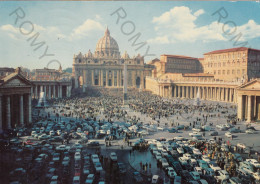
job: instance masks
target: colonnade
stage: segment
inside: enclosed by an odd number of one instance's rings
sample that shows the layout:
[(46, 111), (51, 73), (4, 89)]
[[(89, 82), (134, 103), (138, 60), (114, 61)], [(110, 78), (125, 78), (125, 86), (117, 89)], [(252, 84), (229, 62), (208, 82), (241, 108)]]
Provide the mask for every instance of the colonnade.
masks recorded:
[(247, 94), (249, 95), (238, 95), (238, 118), (245, 120), (246, 118), (247, 122), (251, 122), (253, 120), (260, 120), (260, 93), (256, 95)]
[(165, 84), (166, 85), (162, 84), (163, 85), (159, 85), (159, 95), (163, 97), (167, 97), (172, 98), (172, 97), (177, 98), (187, 98), (192, 99), (197, 97), (197, 94), (200, 99), (205, 100), (220, 101), (227, 102), (236, 103), (237, 99), (236, 98), (236, 92), (235, 88), (231, 87), (220, 87), (190, 86), (183, 85)]
[(10, 129), (15, 127), (15, 125), (17, 126), (21, 126), (23, 127), (24, 125), (32, 122), (32, 118), (31, 99), (31, 94), (29, 93), (22, 93), (18, 94), (4, 95), (0, 94), (0, 130), (1, 132), (3, 128)]
[(40, 97), (40, 93), (43, 92), (44, 92), (46, 99), (52, 99), (66, 97), (70, 97), (71, 95), (71, 86), (63, 85), (33, 85), (31, 89), (32, 98), (37, 99), (41, 98)]

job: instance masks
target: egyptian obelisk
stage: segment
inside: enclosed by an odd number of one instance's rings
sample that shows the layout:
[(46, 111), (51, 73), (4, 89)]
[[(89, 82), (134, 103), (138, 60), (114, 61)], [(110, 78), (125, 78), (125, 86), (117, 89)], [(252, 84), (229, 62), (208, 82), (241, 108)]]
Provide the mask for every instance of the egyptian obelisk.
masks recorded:
[(127, 77), (127, 65), (125, 61), (124, 66), (124, 74), (123, 89), (123, 96), (124, 94), (123, 101), (123, 105), (127, 105), (127, 80), (128, 82)]

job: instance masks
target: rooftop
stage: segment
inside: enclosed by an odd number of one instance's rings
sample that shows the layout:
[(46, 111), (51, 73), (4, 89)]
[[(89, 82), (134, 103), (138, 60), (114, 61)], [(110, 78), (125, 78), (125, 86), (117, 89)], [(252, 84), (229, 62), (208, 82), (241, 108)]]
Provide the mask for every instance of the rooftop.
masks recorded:
[(169, 58), (174, 58), (187, 59), (194, 59), (198, 60), (198, 58), (191, 57), (187, 56), (177, 55), (172, 55), (164, 54), (160, 56), (162, 56), (171, 57)]
[(185, 77), (214, 77), (214, 75), (213, 74), (203, 73), (187, 73), (182, 75)]
[(240, 47), (236, 48), (232, 48), (228, 49), (217, 50), (206, 53), (203, 55), (216, 54), (230, 52), (245, 51), (247, 50), (258, 51), (260, 52), (260, 50), (256, 49), (246, 48), (248, 47)]

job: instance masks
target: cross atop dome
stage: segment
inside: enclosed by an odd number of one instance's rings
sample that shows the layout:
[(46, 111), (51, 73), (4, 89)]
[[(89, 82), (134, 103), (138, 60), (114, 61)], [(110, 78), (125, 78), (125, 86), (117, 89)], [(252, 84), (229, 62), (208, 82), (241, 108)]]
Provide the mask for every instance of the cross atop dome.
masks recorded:
[(105, 32), (105, 33), (106, 36), (110, 36), (110, 32), (108, 28), (108, 25)]

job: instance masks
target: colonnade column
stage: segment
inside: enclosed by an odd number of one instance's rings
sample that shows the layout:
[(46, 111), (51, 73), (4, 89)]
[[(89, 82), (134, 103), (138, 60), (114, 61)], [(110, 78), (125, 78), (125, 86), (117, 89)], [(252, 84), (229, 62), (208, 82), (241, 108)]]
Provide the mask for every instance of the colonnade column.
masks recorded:
[(9, 94), (6, 98), (6, 110), (7, 114), (6, 112), (7, 122), (7, 128), (10, 129), (11, 129), (11, 113), (10, 102), (10, 98)]
[(177, 97), (177, 86), (174, 86), (174, 97)]
[(2, 133), (2, 124), (3, 126), (2, 121), (2, 96), (0, 93), (0, 133)]
[(32, 115), (31, 102), (32, 97), (30, 96), (33, 94), (29, 94), (28, 97), (28, 112), (29, 110), (28, 114), (29, 112), (29, 117), (28, 121), (30, 121), (27, 123), (32, 123)]
[(169, 86), (169, 97), (172, 98), (172, 86)]
[(119, 74), (120, 70), (117, 70), (117, 87), (121, 86), (120, 85), (119, 80), (120, 82), (119, 78)]
[(48, 98), (51, 99), (51, 85), (49, 85), (49, 93)]
[(56, 86), (54, 84), (53, 89), (53, 98), (56, 98)]
[(106, 70), (106, 88), (108, 85), (108, 70)]
[(248, 95), (248, 109), (247, 118), (247, 122), (251, 122), (252, 112), (251, 106), (253, 104), (250, 102), (252, 102), (251, 98), (252, 100), (251, 95)]
[(35, 89), (35, 99), (38, 99), (38, 88), (36, 84)]
[(21, 126), (24, 126), (24, 116), (23, 103), (23, 95), (20, 95), (20, 122)]
[(103, 70), (101, 70), (101, 86), (103, 86)]
[(95, 84), (94, 79), (94, 70), (90, 71), (92, 72), (92, 86), (96, 85)]

